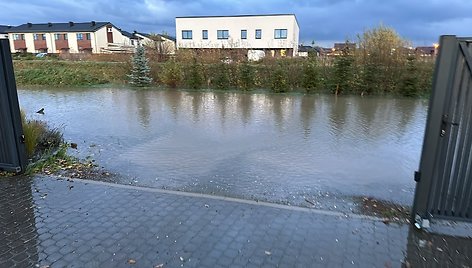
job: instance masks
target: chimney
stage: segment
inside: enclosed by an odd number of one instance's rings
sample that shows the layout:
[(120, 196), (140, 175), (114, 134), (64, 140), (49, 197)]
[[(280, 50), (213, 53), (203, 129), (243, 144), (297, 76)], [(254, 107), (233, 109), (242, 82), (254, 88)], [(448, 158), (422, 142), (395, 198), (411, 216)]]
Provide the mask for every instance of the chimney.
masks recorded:
[(32, 27), (32, 23), (28, 22), (27, 25), (29, 28)]
[(69, 25), (70, 27), (74, 26), (74, 22), (70, 21), (69, 20)]
[(52, 27), (52, 23), (50, 22), (48, 22), (48, 27)]
[(96, 24), (96, 22), (95, 21), (91, 21), (92, 26), (95, 26)]

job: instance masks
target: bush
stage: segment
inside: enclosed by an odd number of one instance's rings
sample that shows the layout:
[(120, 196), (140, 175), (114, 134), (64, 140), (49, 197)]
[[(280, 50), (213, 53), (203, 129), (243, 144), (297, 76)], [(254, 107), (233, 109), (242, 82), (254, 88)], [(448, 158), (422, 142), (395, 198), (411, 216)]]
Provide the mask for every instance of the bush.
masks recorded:
[(46, 152), (59, 147), (63, 142), (63, 137), (61, 133), (58, 129), (54, 128), (50, 128), (45, 122), (36, 120), (27, 120), (24, 112), (22, 110), (22, 119), (23, 131), (25, 138), (25, 145), (27, 156), (34, 159), (39, 157)]
[(344, 92), (352, 91), (353, 67), (354, 59), (349, 49), (344, 49), (340, 55), (336, 57), (334, 63), (332, 92), (336, 94), (340, 94)]
[(316, 89), (318, 85), (318, 70), (317, 65), (316, 58), (312, 56), (311, 55), (303, 65), (303, 81), (302, 85), (304, 89), (308, 92), (312, 91)]
[(228, 89), (230, 86), (230, 82), (229, 73), (230, 71), (227, 63), (220, 62), (220, 63), (213, 65), (212, 71), (213, 77), (211, 80), (212, 85), (216, 88), (219, 89)]
[(400, 89), (400, 93), (404, 96), (411, 97), (419, 95), (418, 72), (416, 65), (416, 58), (411, 56), (412, 57), (408, 57), (408, 60), (406, 69), (404, 74), (402, 78)]
[(183, 77), (182, 67), (179, 63), (174, 60), (170, 60), (163, 64), (160, 72), (159, 77), (162, 83), (172, 88), (176, 88), (177, 86), (181, 84)]
[(275, 92), (286, 92), (288, 89), (288, 78), (286, 70), (282, 65), (277, 65), (279, 66), (276, 66), (271, 79), (271, 89)]
[(186, 80), (189, 87), (193, 89), (198, 89), (202, 87), (203, 82), (204, 78), (203, 79), (202, 65), (198, 63), (196, 59), (194, 58), (192, 63), (189, 67), (189, 68)]
[(251, 89), (254, 85), (255, 74), (254, 69), (247, 61), (245, 61), (241, 64), (239, 64), (238, 69), (238, 75), (239, 79), (238, 80), (238, 87), (244, 90), (248, 90)]

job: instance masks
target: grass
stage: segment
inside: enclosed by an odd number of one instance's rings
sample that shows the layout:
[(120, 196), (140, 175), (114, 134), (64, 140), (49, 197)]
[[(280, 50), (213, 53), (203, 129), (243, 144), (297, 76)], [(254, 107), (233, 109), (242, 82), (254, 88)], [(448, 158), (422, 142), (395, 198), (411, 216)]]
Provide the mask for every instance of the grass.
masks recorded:
[(120, 84), (126, 83), (126, 74), (128, 74), (130, 69), (129, 64), (125, 63), (103, 62), (60, 61), (28, 60), (15, 60), (14, 63), (15, 74), (18, 85), (34, 85), (58, 87), (65, 86), (89, 86), (113, 83)]

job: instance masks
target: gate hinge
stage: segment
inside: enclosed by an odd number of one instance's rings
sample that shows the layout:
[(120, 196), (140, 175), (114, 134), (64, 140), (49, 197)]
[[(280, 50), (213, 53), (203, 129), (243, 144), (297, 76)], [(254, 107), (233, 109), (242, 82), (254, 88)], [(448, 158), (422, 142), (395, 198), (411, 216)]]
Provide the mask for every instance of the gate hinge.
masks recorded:
[(414, 176), (414, 180), (417, 182), (419, 182), (421, 178), (421, 172), (417, 171), (415, 171)]

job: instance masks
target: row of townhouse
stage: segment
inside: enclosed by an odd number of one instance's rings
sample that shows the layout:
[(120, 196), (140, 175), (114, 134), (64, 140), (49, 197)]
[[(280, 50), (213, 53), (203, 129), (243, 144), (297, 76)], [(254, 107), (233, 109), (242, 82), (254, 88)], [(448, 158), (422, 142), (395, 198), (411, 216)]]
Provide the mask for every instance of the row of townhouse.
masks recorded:
[[(2, 33), (8, 37), (10, 41), (11, 53), (19, 52), (38, 53), (44, 52), (47, 53), (92, 53), (133, 52), (135, 47), (141, 44), (150, 44), (155, 41), (151, 35), (134, 32), (134, 33), (123, 31), (109, 22), (92, 22), (78, 23), (71, 22), (65, 23), (40, 23), (38, 24), (28, 23), (17, 26), (0, 26), (0, 38)], [(156, 35), (160, 38), (160, 42), (172, 47), (176, 40), (168, 36)]]
[(274, 56), (298, 56), (299, 28), (295, 14), (272, 14), (270, 15), (247, 15), (225, 16), (200, 16), (176, 17), (176, 30), (177, 48), (208, 49), (230, 49), (261, 50)]
[(92, 22), (76, 23), (72, 22), (64, 23), (41, 23), (37, 24), (29, 23), (14, 27), (10, 26), (0, 26), (0, 33), (8, 35), (12, 52), (47, 53), (77, 53), (86, 52), (93, 53), (132, 52), (138, 44), (146, 44), (168, 54), (174, 53), (176, 49), (226, 49), (224, 48), (251, 50), (258, 52), (263, 51), (265, 55), (280, 56), (298, 56), (299, 28), (295, 14), (272, 14), (268, 15), (207, 16), (176, 17), (176, 39), (166, 35), (152, 36), (136, 32), (132, 33), (121, 30), (109, 22)]

